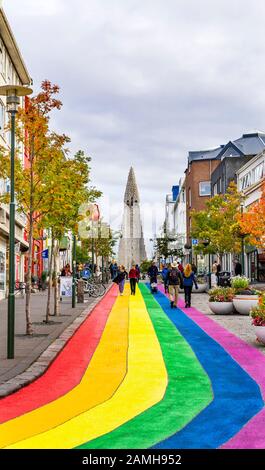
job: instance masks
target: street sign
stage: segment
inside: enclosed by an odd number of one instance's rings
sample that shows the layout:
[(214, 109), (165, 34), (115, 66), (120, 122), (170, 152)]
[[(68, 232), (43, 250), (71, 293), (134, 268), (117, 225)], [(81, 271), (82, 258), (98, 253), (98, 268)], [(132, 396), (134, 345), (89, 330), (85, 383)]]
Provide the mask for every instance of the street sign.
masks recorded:
[(198, 239), (192, 239), (192, 244), (193, 246), (198, 245)]
[(72, 297), (73, 278), (72, 276), (67, 276), (69, 277), (60, 277), (60, 296), (61, 298), (66, 297)]

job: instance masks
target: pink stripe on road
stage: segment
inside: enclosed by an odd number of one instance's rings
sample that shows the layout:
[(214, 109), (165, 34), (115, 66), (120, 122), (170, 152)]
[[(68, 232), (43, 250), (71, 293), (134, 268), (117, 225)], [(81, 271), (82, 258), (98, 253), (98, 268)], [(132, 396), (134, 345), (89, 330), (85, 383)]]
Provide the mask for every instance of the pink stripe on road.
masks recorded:
[[(265, 400), (265, 355), (233, 334), (213, 320), (194, 308), (184, 308), (185, 302), (180, 298), (178, 305), (184, 312), (188, 316), (196, 323), (210, 336), (224, 348), (238, 363), (257, 383), (260, 387), (263, 398)], [(265, 409), (263, 409), (242, 428), (242, 430), (221, 447), (228, 449), (256, 449), (265, 448)], [(163, 287), (159, 285), (159, 290), (163, 293)]]

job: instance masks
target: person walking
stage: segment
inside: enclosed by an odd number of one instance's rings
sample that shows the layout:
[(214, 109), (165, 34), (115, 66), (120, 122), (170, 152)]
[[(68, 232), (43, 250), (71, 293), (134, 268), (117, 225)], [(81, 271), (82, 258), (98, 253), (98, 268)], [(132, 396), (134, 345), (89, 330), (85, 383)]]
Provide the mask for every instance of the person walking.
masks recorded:
[(167, 275), (167, 281), (169, 293), (170, 301), (171, 308), (177, 308), (178, 295), (179, 287), (182, 288), (183, 286), (182, 273), (178, 270), (178, 266), (176, 262), (171, 263), (171, 268), (169, 271)]
[(152, 292), (153, 293), (157, 292), (157, 283), (158, 269), (156, 265), (155, 261), (153, 261), (151, 266), (149, 267), (148, 271), (148, 275), (150, 279), (150, 283)]
[(137, 282), (138, 284), (141, 276), (141, 273), (140, 268), (138, 264), (136, 264), (135, 268), (137, 272)]
[(198, 289), (198, 285), (197, 284), (195, 275), (190, 264), (186, 264), (183, 274), (183, 281), (185, 300), (185, 308), (191, 307), (191, 295), (193, 284), (194, 284), (196, 289)]
[(161, 273), (164, 285), (164, 289), (165, 293), (168, 293), (168, 288), (167, 277), (169, 270), (169, 266), (167, 265), (163, 265), (162, 273)]
[(135, 265), (134, 264), (129, 272), (129, 276), (131, 291), (131, 295), (135, 295), (137, 281), (138, 279), (138, 272)]
[(119, 290), (121, 297), (124, 293), (125, 281), (128, 276), (128, 274), (126, 271), (124, 266), (122, 264), (118, 269), (116, 277), (112, 280), (119, 286)]
[(242, 265), (237, 259), (235, 262), (235, 276), (241, 276), (242, 274)]
[(191, 267), (194, 274), (196, 277), (197, 271), (197, 267), (194, 260), (193, 261)]
[(182, 262), (177, 262), (177, 267), (180, 272), (183, 273), (184, 269), (182, 264), (180, 263)]

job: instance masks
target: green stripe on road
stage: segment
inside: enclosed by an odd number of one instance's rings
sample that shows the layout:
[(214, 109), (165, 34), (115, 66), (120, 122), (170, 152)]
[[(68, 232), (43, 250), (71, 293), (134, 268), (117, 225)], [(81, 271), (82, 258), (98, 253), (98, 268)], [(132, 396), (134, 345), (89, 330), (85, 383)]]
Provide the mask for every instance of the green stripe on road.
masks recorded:
[(213, 400), (213, 395), (210, 380), (198, 361), (193, 351), (167, 316), (145, 285), (141, 284), (139, 286), (159, 341), (168, 373), (168, 386), (163, 400), (156, 405), (142, 413), (113, 431), (107, 434), (82, 445), (79, 449), (115, 449), (119, 448), (130, 449), (149, 448), (180, 430), (208, 405)]

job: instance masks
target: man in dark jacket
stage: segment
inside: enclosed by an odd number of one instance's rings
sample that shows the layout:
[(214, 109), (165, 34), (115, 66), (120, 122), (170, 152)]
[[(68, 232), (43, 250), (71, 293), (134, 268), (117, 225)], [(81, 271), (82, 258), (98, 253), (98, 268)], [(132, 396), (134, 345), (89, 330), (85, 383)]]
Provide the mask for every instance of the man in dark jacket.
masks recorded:
[[(148, 275), (150, 279), (151, 289), (152, 287), (152, 292), (157, 292), (157, 288), (156, 285), (157, 283), (158, 269), (156, 265), (155, 261), (153, 261), (152, 264), (148, 270)], [(153, 288), (152, 286), (153, 283)]]
[(171, 264), (171, 268), (168, 273), (167, 276), (167, 282), (169, 291), (169, 295), (171, 304), (171, 308), (177, 308), (178, 295), (179, 287), (182, 288), (183, 286), (183, 282), (181, 272), (177, 269), (178, 266), (176, 262), (175, 262)]

